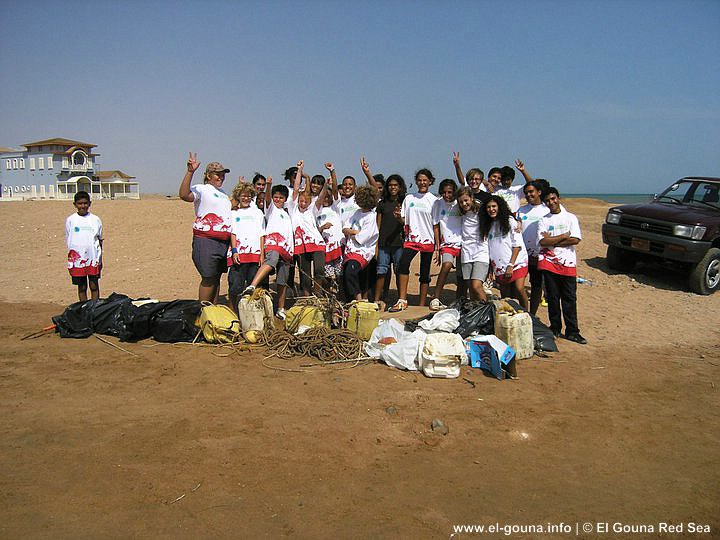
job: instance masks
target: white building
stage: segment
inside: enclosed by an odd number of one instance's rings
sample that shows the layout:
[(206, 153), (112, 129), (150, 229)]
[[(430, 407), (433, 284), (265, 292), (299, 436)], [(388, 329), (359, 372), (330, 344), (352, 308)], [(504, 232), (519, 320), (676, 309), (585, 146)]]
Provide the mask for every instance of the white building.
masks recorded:
[(97, 145), (61, 138), (54, 138), (21, 145), (25, 148), (0, 148), (0, 197), (18, 199), (47, 198), (72, 199), (76, 191), (87, 191), (93, 199), (140, 198), (139, 183), (132, 177), (120, 171), (99, 171), (96, 158), (100, 155), (92, 151)]

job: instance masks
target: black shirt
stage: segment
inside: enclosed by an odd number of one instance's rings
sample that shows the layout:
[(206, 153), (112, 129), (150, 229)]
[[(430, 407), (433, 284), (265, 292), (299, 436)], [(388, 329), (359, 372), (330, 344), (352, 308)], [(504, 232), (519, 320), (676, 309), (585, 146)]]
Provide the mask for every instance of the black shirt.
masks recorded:
[(402, 247), (403, 241), (403, 224), (395, 218), (394, 214), (395, 208), (399, 207), (402, 203), (401, 201), (383, 201), (379, 202), (376, 211), (382, 218), (379, 233), (378, 245), (382, 248), (395, 248)]

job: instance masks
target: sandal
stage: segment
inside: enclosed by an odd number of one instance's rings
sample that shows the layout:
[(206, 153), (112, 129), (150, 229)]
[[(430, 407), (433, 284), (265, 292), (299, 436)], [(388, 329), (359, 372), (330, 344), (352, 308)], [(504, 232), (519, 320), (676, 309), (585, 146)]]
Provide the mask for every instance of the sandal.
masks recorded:
[(388, 312), (394, 313), (403, 311), (408, 308), (408, 304), (407, 300), (402, 299), (398, 299), (395, 305), (388, 309)]

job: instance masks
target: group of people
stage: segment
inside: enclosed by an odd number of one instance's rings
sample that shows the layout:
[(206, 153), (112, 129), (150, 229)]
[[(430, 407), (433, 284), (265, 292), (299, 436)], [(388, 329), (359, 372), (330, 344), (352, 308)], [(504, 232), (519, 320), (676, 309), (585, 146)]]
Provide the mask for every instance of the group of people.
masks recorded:
[[(520, 159), (514, 163), (525, 179), (524, 184), (514, 184), (515, 168), (508, 166), (491, 168), (486, 179), (479, 167), (462, 172), (459, 153), (452, 154), (457, 180), (446, 178), (439, 183), (437, 196), (430, 191), (436, 179), (427, 167), (415, 172), (416, 192), (409, 193), (404, 179), (399, 174), (374, 175), (364, 157), (360, 164), (367, 183), (358, 187), (353, 176), (345, 176), (339, 185), (333, 163), (324, 163), (328, 174), (306, 175), (303, 160), (284, 172), (290, 188), (258, 173), (247, 183), (242, 177), (229, 196), (221, 189), (229, 170), (217, 161), (207, 164), (202, 183), (192, 185), (192, 179), (200, 164), (191, 152), (179, 191), (180, 198), (195, 205), (192, 257), (200, 276), (199, 299), (216, 303), (222, 274), (228, 273), (230, 307), (237, 309), (238, 299), (260, 287), (269, 288), (269, 278), (274, 272), (277, 289), (277, 317), (284, 320), (287, 288), (294, 286), (296, 273), (305, 296), (324, 290), (338, 290), (349, 300), (381, 301), (386, 297), (393, 268), (399, 298), (387, 311), (396, 312), (407, 309), (410, 264), (420, 254), (419, 306), (427, 305), (433, 260), (440, 268), (429, 309), (445, 309), (441, 296), (450, 271), (456, 268), (458, 296), (484, 301), (493, 282), (504, 296), (514, 297), (522, 307), (535, 315), (544, 295), (552, 330), (559, 337), (564, 319), (566, 339), (585, 344), (578, 327), (576, 305), (576, 245), (582, 239), (578, 219), (561, 205), (559, 191), (544, 180), (531, 178)], [(530, 295), (526, 293), (526, 279), (529, 275)], [(520, 204), (523, 194), (528, 204)]]
[[(199, 165), (196, 154), (190, 154), (179, 190), (180, 199), (194, 203), (196, 219), (193, 224), (192, 259), (201, 277), (198, 296), (201, 301), (217, 302), (222, 274), (228, 273), (229, 304), (236, 311), (239, 298), (258, 287), (269, 288), (269, 278), (274, 273), (277, 290), (277, 317), (284, 320), (287, 288), (294, 285), (296, 272), (305, 296), (324, 290), (337, 291), (349, 300), (367, 299), (385, 303), (393, 269), (399, 298), (387, 311), (398, 312), (407, 309), (410, 266), (415, 256), (420, 255), (419, 306), (427, 305), (433, 260), (440, 268), (429, 307), (435, 311), (445, 308), (441, 296), (450, 271), (455, 267), (457, 279), (456, 296), (484, 301), (493, 282), (504, 297), (514, 297), (524, 309), (535, 315), (544, 297), (547, 303), (551, 330), (559, 337), (564, 319), (566, 339), (586, 344), (579, 330), (576, 306), (576, 245), (582, 240), (578, 219), (561, 205), (559, 191), (544, 180), (531, 178), (520, 159), (514, 165), (524, 176), (524, 184), (514, 184), (515, 170), (509, 166), (490, 168), (487, 179), (478, 167), (463, 173), (458, 152), (452, 156), (457, 180), (446, 178), (439, 183), (437, 195), (430, 192), (436, 178), (428, 168), (419, 169), (414, 176), (417, 191), (409, 194), (403, 176), (373, 174), (365, 157), (359, 163), (368, 183), (357, 187), (355, 177), (345, 176), (339, 185), (333, 163), (324, 163), (328, 175), (306, 175), (303, 160), (284, 172), (290, 188), (258, 173), (249, 183), (242, 178), (228, 196), (222, 189), (228, 169), (218, 162), (207, 164), (202, 183), (191, 184)], [(90, 212), (90, 195), (79, 191), (73, 200), (77, 211), (66, 219), (67, 265), (81, 301), (87, 300), (88, 285), (93, 299), (99, 298), (99, 282), (102, 266), (102, 222)], [(525, 290), (529, 275), (530, 295)], [(528, 204), (520, 204), (522, 193)]]

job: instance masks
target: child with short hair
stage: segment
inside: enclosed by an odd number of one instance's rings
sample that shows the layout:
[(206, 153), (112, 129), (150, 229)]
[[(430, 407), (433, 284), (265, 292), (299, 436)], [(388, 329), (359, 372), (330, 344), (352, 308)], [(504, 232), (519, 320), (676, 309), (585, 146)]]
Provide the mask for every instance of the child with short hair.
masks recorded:
[(251, 284), (258, 270), (260, 261), (263, 259), (265, 228), (263, 212), (253, 202), (256, 192), (252, 184), (240, 183), (233, 189), (231, 201), (236, 203), (236, 208), (231, 209), (231, 251), (228, 274), (228, 297), (231, 308), (237, 312), (239, 295), (247, 286)]
[(338, 290), (337, 283), (342, 273), (342, 265), (343, 259), (342, 246), (344, 238), (342, 223), (335, 204), (337, 196), (337, 179), (333, 163), (328, 162), (324, 164), (330, 174), (329, 185), (321, 201), (322, 207), (317, 216), (316, 221), (318, 229), (321, 233), (325, 242), (325, 266), (323, 288), (334, 292)]
[(272, 186), (272, 178), (268, 176), (266, 184), (266, 223), (265, 230), (264, 259), (251, 284), (243, 292), (240, 296), (250, 295), (261, 282), (275, 269), (278, 294), (278, 307), (276, 315), (279, 319), (285, 320), (285, 308), (286, 295), (289, 273), (289, 267), (292, 263), (294, 250), (293, 231), (291, 219), (284, 207), (289, 195), (289, 189), (283, 185)]
[(78, 191), (74, 196), (73, 204), (77, 212), (67, 217), (65, 225), (65, 232), (66, 244), (68, 249), (67, 266), (73, 285), (77, 285), (79, 301), (87, 301), (88, 284), (91, 292), (91, 298), (95, 300), (99, 299), (99, 280), (101, 275), (102, 263), (103, 227), (100, 218), (89, 211), (91, 204), (90, 195), (85, 191)]
[(318, 193), (314, 197), (310, 182), (306, 182), (305, 189), (301, 191), (300, 187), (304, 163), (301, 159), (297, 165), (298, 169), (295, 177), (292, 196), (289, 207), (289, 211), (293, 226), (295, 259), (301, 271), (300, 283), (304, 293), (307, 297), (314, 292), (319, 294), (320, 281), (324, 279), (325, 257), (325, 243), (322, 235), (317, 226), (316, 220), (323, 202), (327, 187), (323, 177), (319, 176), (323, 181)]
[(379, 234), (376, 220), (375, 209), (379, 197), (378, 190), (373, 186), (364, 185), (358, 188), (355, 194), (355, 200), (359, 208), (349, 219), (343, 231), (346, 237), (345, 260), (343, 273), (345, 290), (348, 297), (360, 301), (362, 297), (362, 289), (360, 274), (366, 267), (375, 254)]
[(525, 183), (524, 192), (528, 204), (522, 206), (517, 210), (517, 215), (522, 227), (522, 234), (529, 260), (528, 267), (530, 286), (530, 314), (535, 315), (541, 303), (543, 287), (543, 273), (537, 268), (540, 248), (538, 241), (538, 232), (539, 220), (549, 213), (549, 209), (542, 201), (542, 184), (536, 181)]
[(505, 166), (501, 168), (501, 185), (493, 192), (500, 196), (505, 200), (509, 207), (512, 214), (516, 214), (521, 204), (521, 195), (526, 184), (533, 180), (525, 170), (524, 163), (520, 160), (516, 158), (515, 163), (516, 167), (521, 171), (526, 181), (525, 185), (512, 185), (515, 177), (515, 172), (513, 168), (509, 166)]
[(448, 275), (451, 269), (455, 267), (460, 255), (462, 243), (462, 219), (455, 200), (457, 185), (452, 179), (445, 179), (440, 183), (438, 192), (440, 197), (434, 204), (432, 212), (436, 245), (439, 249), (436, 254), (436, 264), (441, 266), (440, 272), (437, 278), (433, 299), (430, 304), (430, 310), (435, 311), (447, 308), (440, 299)]
[(432, 219), (432, 209), (437, 197), (428, 191), (435, 179), (430, 170), (424, 168), (416, 171), (415, 178), (418, 192), (406, 196), (401, 206), (395, 213), (396, 218), (403, 223), (405, 239), (403, 245), (403, 251), (399, 266), (399, 298), (395, 305), (388, 310), (392, 312), (404, 311), (408, 307), (407, 294), (411, 262), (417, 254), (421, 253), (420, 276), (420, 296), (419, 307), (425, 305), (430, 279), (430, 269), (435, 248), (435, 240)]
[(462, 277), (468, 285), (470, 299), (486, 301), (485, 289), (483, 285), (487, 278), (490, 263), (488, 245), (487, 241), (479, 235), (479, 213), (482, 209), (480, 202), (475, 198), (475, 194), (470, 187), (464, 186), (456, 192), (456, 200), (461, 218), (461, 237), (462, 241), (461, 254), (461, 265)]

